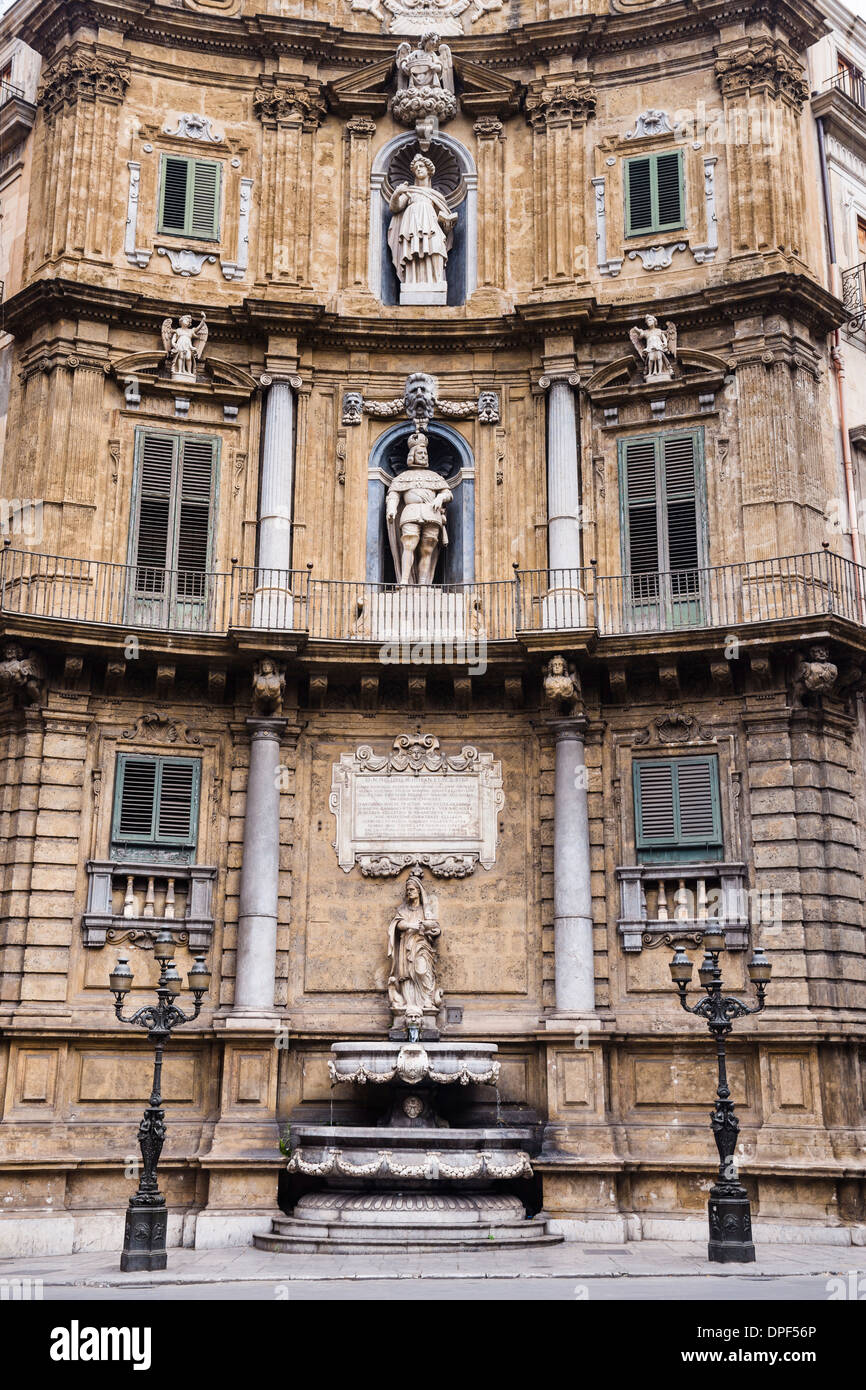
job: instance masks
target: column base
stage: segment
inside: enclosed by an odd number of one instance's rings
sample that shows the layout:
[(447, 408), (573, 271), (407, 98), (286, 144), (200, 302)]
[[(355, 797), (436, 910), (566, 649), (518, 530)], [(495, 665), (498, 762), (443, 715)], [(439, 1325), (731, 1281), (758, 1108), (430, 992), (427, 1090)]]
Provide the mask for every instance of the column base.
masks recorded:
[(123, 1250), (121, 1254), (120, 1266), (121, 1272), (133, 1272), (161, 1270), (167, 1268), (166, 1238), (168, 1215), (166, 1207), (163, 1203), (155, 1206), (131, 1207), (127, 1208)]
[(752, 1239), (750, 1204), (745, 1189), (738, 1183), (718, 1184), (711, 1189), (708, 1204), (710, 1239), (708, 1243), (708, 1261), (718, 1263), (747, 1263), (755, 1261), (755, 1249)]

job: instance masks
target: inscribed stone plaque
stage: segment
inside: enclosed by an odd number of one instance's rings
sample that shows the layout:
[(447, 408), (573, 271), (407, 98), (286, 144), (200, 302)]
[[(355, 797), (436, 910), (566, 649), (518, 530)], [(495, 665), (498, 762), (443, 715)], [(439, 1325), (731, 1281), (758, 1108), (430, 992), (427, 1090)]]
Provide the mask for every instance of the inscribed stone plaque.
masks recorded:
[(335, 847), (340, 865), (347, 873), (357, 862), (365, 876), (394, 876), (407, 864), (424, 863), (437, 877), (462, 877), (472, 872), (477, 862), (487, 869), (495, 863), (498, 812), (503, 803), (501, 764), (467, 744), (455, 756), (441, 753), (438, 740), (431, 735), (405, 735), (397, 738), (389, 755), (377, 755), (369, 745), (358, 746), (354, 754), (344, 754), (333, 768), (330, 807), (337, 821)]

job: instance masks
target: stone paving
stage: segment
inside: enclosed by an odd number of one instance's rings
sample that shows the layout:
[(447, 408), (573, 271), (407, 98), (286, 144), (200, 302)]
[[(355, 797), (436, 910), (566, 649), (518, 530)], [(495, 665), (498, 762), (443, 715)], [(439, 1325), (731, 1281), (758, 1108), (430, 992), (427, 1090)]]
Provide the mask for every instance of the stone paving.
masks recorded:
[[(74, 1287), (150, 1288), (156, 1285), (209, 1284), (284, 1281), (351, 1281), (608, 1278), (649, 1277), (688, 1281), (700, 1275), (754, 1280), (843, 1274), (857, 1270), (866, 1283), (866, 1247), (806, 1245), (758, 1245), (755, 1264), (723, 1266), (707, 1262), (704, 1246), (695, 1242), (644, 1241), (618, 1245), (585, 1245), (576, 1242), (536, 1249), (411, 1255), (282, 1255), (245, 1247), (199, 1250), (171, 1248), (165, 1272), (121, 1274), (118, 1253), (104, 1251), (60, 1256), (34, 1256), (0, 1260), (0, 1279), (35, 1277), (51, 1288)], [(672, 1292), (673, 1297), (690, 1297), (685, 1287)]]

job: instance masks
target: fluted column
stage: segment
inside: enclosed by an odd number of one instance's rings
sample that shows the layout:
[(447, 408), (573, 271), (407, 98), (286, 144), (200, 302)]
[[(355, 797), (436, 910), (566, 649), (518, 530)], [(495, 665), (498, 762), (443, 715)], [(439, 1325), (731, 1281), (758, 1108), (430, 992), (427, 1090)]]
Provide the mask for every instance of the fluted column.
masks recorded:
[(345, 269), (346, 283), (351, 289), (368, 290), (368, 245), (370, 214), (370, 179), (371, 143), (376, 127), (371, 118), (356, 114), (347, 121), (345, 132), (346, 154), (346, 183), (347, 187), (345, 237)]
[(580, 523), (580, 489), (576, 417), (573, 390), (580, 378), (573, 374), (559, 379), (542, 378), (542, 385), (549, 381), (547, 473), (548, 539), (549, 570), (579, 569), (581, 564)]
[(593, 944), (591, 901), (591, 873), (587, 785), (584, 748), (584, 720), (572, 718), (554, 721), (552, 726), (555, 734), (554, 891), (555, 996), (557, 1014), (591, 1014), (595, 1007)]
[(234, 1012), (273, 1013), (276, 970), (279, 856), (279, 794), (280, 737), (287, 720), (276, 718), (249, 718), (247, 724), (251, 733), (249, 773), (247, 789), (239, 899), (238, 933)]
[(270, 382), (265, 409), (258, 522), (258, 564), (255, 604), (256, 626), (291, 628), (292, 605), (289, 590), (289, 574), (292, 562), (292, 526), (294, 511), (295, 392), (301, 383), (297, 377), (274, 380), (263, 376), (266, 385)]

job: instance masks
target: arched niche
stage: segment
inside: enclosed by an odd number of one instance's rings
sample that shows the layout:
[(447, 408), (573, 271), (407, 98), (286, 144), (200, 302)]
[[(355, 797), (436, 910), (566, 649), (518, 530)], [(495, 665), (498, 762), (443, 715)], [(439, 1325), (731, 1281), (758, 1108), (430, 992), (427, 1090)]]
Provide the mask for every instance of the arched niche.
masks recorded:
[[(432, 183), (446, 198), (458, 217), (447, 265), (448, 305), (463, 305), (475, 288), (477, 281), (477, 169), (471, 154), (460, 142), (440, 131), (425, 153), (438, 167)], [(392, 187), (389, 176), (394, 164), (404, 172), (420, 147), (415, 133), (408, 133), (397, 137), (384, 146), (375, 157), (371, 174), (369, 279), (372, 292), (385, 305), (399, 304), (399, 283), (388, 246), (387, 235), (390, 218), (386, 196)]]
[[(432, 421), (427, 425), (430, 467), (446, 479), (454, 499), (447, 505), (446, 515), (449, 544), (440, 554), (434, 584), (458, 584), (474, 581), (474, 530), (475, 480), (474, 459), (468, 444), (456, 431)], [(368, 471), (368, 501), (365, 578), (369, 582), (394, 584), (396, 579), (385, 523), (385, 497), (392, 478), (405, 468), (408, 449), (408, 439), (414, 428), (411, 422), (405, 421), (386, 430), (377, 441), (371, 453)]]

